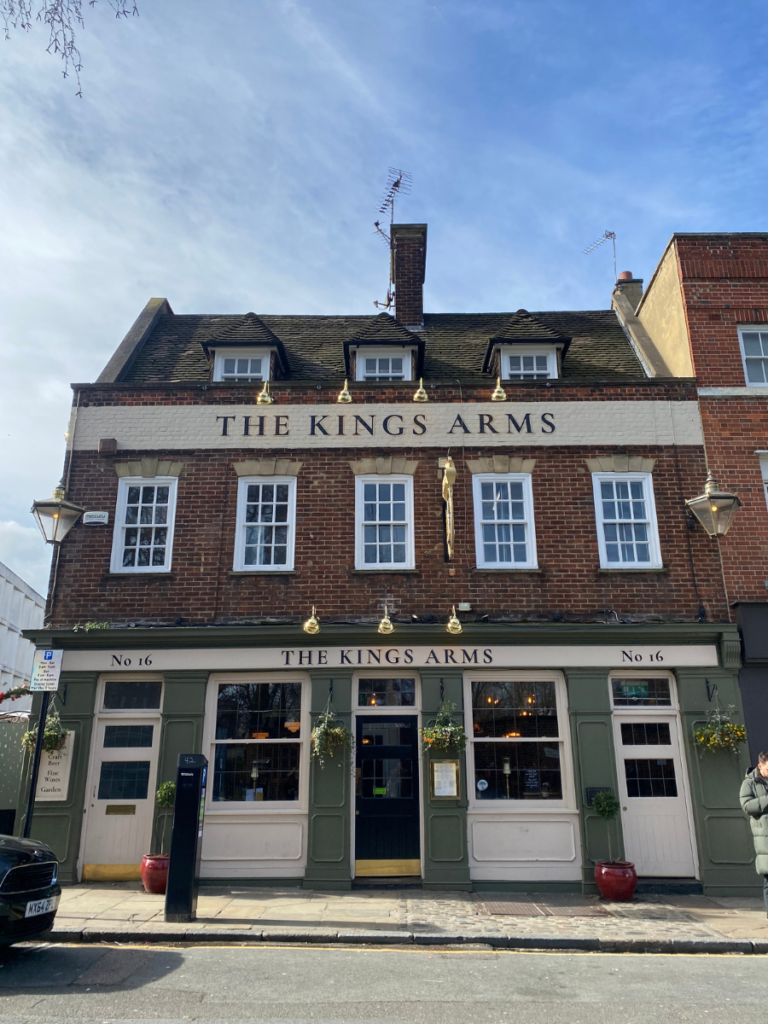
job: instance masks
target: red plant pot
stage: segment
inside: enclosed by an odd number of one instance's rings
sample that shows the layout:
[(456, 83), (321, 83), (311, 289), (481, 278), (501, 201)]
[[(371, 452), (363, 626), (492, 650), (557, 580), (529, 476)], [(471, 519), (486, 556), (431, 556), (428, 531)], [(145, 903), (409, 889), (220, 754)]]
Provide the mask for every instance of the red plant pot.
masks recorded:
[(637, 883), (637, 875), (634, 864), (627, 862), (617, 862), (599, 861), (595, 863), (594, 873), (595, 881), (603, 898), (610, 901), (627, 902), (632, 900)]
[(156, 855), (148, 854), (143, 857), (141, 865), (141, 878), (146, 892), (153, 894), (165, 894), (167, 885), (169, 862), (169, 855)]

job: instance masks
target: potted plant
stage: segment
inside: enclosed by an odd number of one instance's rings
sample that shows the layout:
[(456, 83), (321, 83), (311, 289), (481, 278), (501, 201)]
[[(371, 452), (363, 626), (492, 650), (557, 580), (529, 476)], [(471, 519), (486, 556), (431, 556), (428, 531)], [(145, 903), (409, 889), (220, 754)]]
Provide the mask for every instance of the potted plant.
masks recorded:
[(726, 750), (738, 755), (740, 745), (746, 742), (746, 726), (732, 722), (732, 717), (735, 710), (735, 705), (728, 705), (724, 713), (718, 707), (707, 713), (707, 722), (702, 726), (694, 730), (694, 745), (698, 747), (701, 753)]
[(609, 857), (608, 861), (596, 861), (594, 871), (595, 881), (603, 898), (610, 901), (627, 902), (632, 900), (637, 883), (637, 876), (634, 864), (627, 861), (614, 860), (612, 856), (611, 833), (610, 823), (618, 814), (621, 804), (610, 791), (606, 790), (595, 795), (591, 807), (607, 824), (608, 847)]
[[(165, 838), (168, 814), (164, 812), (162, 819), (160, 854), (147, 854), (142, 858), (141, 869), (141, 878), (146, 892), (154, 894), (165, 894), (167, 885), (169, 862), (169, 855), (164, 853)], [(156, 795), (156, 806), (165, 812), (174, 807), (176, 784), (170, 780), (159, 785)]]
[(433, 724), (426, 726), (420, 730), (424, 752), (434, 751), (445, 752), (452, 750), (459, 753), (466, 748), (466, 737), (464, 726), (454, 720), (453, 716), (456, 710), (455, 702), (444, 701), (439, 708)]
[(336, 751), (344, 751), (351, 746), (351, 733), (343, 723), (337, 719), (332, 707), (329, 703), (319, 717), (311, 733), (311, 754), (318, 759), (321, 767), (324, 766), (325, 757), (333, 757)]

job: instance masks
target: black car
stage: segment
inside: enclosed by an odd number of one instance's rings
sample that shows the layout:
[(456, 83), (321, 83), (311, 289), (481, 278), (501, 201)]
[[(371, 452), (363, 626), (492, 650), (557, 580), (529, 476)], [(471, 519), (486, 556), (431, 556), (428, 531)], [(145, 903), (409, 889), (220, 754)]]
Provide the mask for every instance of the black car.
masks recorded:
[(0, 835), (0, 947), (14, 943), (44, 936), (52, 927), (61, 892), (58, 882), (58, 862), (51, 848), (39, 841), (23, 839)]

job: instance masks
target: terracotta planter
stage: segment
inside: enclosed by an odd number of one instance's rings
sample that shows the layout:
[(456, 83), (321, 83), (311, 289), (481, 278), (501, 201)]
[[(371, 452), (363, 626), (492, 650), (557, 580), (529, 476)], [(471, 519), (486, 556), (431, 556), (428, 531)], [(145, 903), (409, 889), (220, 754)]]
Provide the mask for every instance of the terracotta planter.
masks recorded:
[(627, 902), (632, 900), (637, 883), (637, 876), (634, 864), (622, 861), (616, 862), (599, 861), (595, 863), (594, 873), (595, 881), (603, 898), (610, 901)]
[(143, 857), (141, 865), (141, 878), (146, 892), (154, 894), (165, 894), (167, 883), (169, 864), (169, 855), (156, 855), (148, 854)]

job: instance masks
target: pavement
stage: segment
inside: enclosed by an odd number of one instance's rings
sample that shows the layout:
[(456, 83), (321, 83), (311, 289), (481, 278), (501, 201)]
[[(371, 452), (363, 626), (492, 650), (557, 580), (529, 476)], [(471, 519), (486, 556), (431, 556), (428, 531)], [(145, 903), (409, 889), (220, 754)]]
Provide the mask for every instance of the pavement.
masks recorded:
[(51, 938), (52, 942), (273, 943), (462, 945), (481, 944), (496, 948), (581, 950), (597, 952), (768, 953), (768, 918), (761, 898), (643, 895), (628, 903), (609, 903), (597, 897), (574, 894), (429, 892), (416, 889), (322, 892), (293, 888), (262, 888), (201, 886), (195, 922), (174, 925), (164, 921), (164, 897), (146, 894), (138, 882), (75, 885), (64, 889)]

